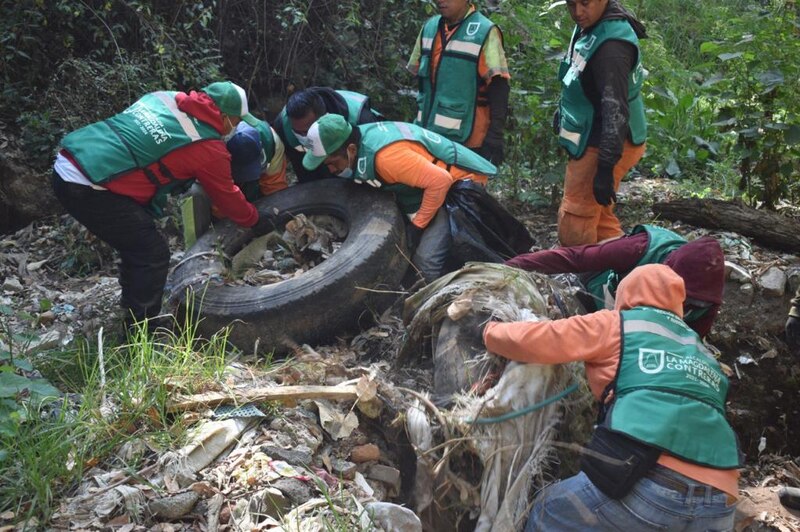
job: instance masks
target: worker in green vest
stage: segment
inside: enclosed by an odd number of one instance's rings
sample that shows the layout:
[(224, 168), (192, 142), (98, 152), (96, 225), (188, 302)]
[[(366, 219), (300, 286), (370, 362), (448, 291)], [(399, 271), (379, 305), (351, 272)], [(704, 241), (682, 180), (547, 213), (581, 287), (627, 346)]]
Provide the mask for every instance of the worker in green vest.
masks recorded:
[(467, 0), (439, 0), (436, 4), (440, 13), (425, 21), (406, 68), (418, 79), (417, 114), (415, 124), (469, 147), (494, 164), (499, 165), (504, 161), (504, 134), (510, 89), (509, 84), (510, 77), (501, 32), (498, 26), (480, 12)]
[(738, 490), (739, 467), (743, 466), (736, 436), (726, 419), (725, 406), (729, 383), (720, 365), (693, 330), (683, 321), (684, 283), (680, 276), (663, 264), (648, 264), (635, 269), (619, 283), (615, 309), (550, 321), (504, 323), (491, 321), (482, 330), (487, 351), (521, 363), (552, 364), (583, 362), (589, 387), (599, 406), (598, 423), (581, 461), (580, 473), (547, 487), (537, 495), (525, 531), (681, 530), (686, 531), (732, 530)]
[(600, 243), (577, 246), (565, 246), (523, 254), (508, 260), (504, 264), (525, 270), (548, 274), (571, 273), (579, 274), (585, 290), (577, 294), (587, 311), (592, 312), (604, 308), (612, 310), (617, 287), (621, 279), (636, 267), (646, 264), (661, 263), (670, 267), (684, 279), (687, 297), (684, 303), (684, 321), (703, 338), (709, 333), (722, 304), (725, 281), (724, 256), (721, 246), (714, 237), (705, 237), (689, 242), (677, 233), (654, 225), (644, 224), (635, 226), (629, 235)]
[(496, 172), (496, 167), (469, 149), (440, 135), (411, 124), (399, 122), (380, 122), (353, 127), (340, 115), (329, 114), (322, 117), (309, 128), (307, 151), (302, 163), (309, 169), (314, 169), (324, 164), (332, 174), (393, 193), (400, 209), (407, 217), (406, 244), (411, 253), (411, 260), (425, 280), (429, 282), (443, 274), (452, 241), (447, 209), (443, 207), (449, 189), (458, 180), (469, 180), (483, 186)]
[(273, 127), (284, 144), (287, 156), (300, 183), (326, 178), (336, 177), (327, 171), (326, 167), (322, 166), (312, 171), (304, 168), (302, 161), (305, 150), (306, 136), (311, 125), (319, 118), (328, 113), (338, 114), (344, 117), (351, 126), (375, 122), (382, 119), (382, 115), (372, 108), (368, 96), (348, 90), (336, 90), (326, 87), (312, 87), (293, 92), (289, 97), (285, 106), (273, 122)]
[(238, 124), (242, 121), (258, 124), (257, 119), (249, 114), (246, 94), (241, 87), (227, 81), (212, 83), (200, 91), (183, 92), (161, 91), (146, 94), (122, 112), (108, 119), (85, 126), (65, 136), (55, 162), (52, 182), (54, 193), (68, 213), (120, 254), (121, 305), (127, 327), (147, 320), (149, 327), (160, 312), (170, 257), (169, 245), (157, 229), (153, 217), (162, 215), (167, 194), (186, 190), (196, 179), (222, 214), (240, 226), (251, 228), (254, 234), (263, 234), (273, 229), (276, 221), (274, 213), (260, 212), (247, 201), (231, 177), (231, 158), (224, 141), (234, 135)]
[(644, 154), (646, 137), (645, 111), (641, 90), (644, 74), (638, 40), (646, 36), (643, 26), (615, 0), (567, 0), (566, 4), (572, 19), (576, 24), (569, 48), (560, 66), (561, 97), (554, 124), (559, 143), (568, 153), (569, 157), (565, 173), (564, 192), (558, 215), (558, 237), (562, 246), (590, 244), (621, 236), (623, 231), (614, 211), (617, 190), (622, 179)]

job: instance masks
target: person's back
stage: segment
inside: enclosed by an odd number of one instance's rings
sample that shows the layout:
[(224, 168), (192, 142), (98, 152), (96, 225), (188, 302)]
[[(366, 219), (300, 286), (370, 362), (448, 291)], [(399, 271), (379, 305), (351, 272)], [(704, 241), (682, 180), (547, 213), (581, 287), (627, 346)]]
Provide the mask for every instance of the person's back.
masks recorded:
[(548, 322), (490, 323), (484, 328), (484, 340), (490, 352), (522, 362), (550, 364), (583, 361), (589, 386), (601, 409), (596, 430), (581, 463), (581, 473), (546, 488), (537, 496), (526, 530), (636, 530), (637, 516), (648, 515), (648, 521), (661, 529), (700, 530), (728, 530), (732, 528), (734, 508), (732, 504), (738, 494), (738, 470), (741, 460), (735, 435), (724, 417), (728, 382), (718, 362), (708, 353), (698, 335), (682, 322), (684, 288), (682, 279), (665, 265), (650, 264), (635, 269), (620, 283), (615, 310), (601, 310), (596, 313)]
[(523, 254), (506, 261), (507, 265), (546, 274), (571, 273), (579, 274), (585, 289), (579, 296), (587, 311), (613, 308), (617, 287), (622, 278), (637, 266), (660, 263), (668, 265), (683, 278), (686, 287), (687, 299), (684, 306), (684, 321), (703, 337), (709, 333), (720, 308), (724, 289), (724, 256), (721, 247), (714, 237), (705, 237), (689, 242), (677, 233), (654, 225), (637, 225), (628, 235), (601, 243), (576, 246), (569, 246)]
[(337, 115), (326, 115), (313, 124), (309, 131), (309, 147), (302, 163), (311, 170), (324, 164), (332, 174), (394, 193), (399, 209), (410, 219), (407, 228), (407, 246), (411, 253), (413, 263), (428, 282), (442, 274), (451, 243), (448, 213), (443, 206), (448, 191), (455, 181), (467, 179), (483, 184), (497, 171), (495, 166), (464, 146), (415, 125), (401, 122), (381, 122), (354, 127)]
[(240, 121), (257, 121), (249, 112), (244, 90), (231, 82), (215, 82), (198, 92), (182, 93), (163, 91), (146, 94), (126, 110), (106, 120), (85, 126), (65, 136), (55, 162), (52, 183), (55, 195), (70, 214), (120, 254), (121, 305), (127, 325), (153, 318), (159, 313), (170, 257), (168, 245), (155, 226), (153, 215), (160, 215), (166, 195), (185, 188), (196, 179), (220, 211), (241, 226), (264, 232), (275, 225), (268, 214), (262, 215), (244, 197), (232, 180), (229, 154), (222, 139), (232, 134)]

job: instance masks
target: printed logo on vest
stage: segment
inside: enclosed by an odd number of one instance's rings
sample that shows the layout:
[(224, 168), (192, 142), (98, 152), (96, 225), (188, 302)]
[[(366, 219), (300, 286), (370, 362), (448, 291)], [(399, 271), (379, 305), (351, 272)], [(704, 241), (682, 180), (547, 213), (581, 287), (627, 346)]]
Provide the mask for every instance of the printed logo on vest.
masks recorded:
[(480, 28), (481, 23), (479, 22), (470, 22), (467, 26), (466, 31), (466, 35), (469, 36), (473, 36), (477, 33)]
[(640, 348), (638, 364), (641, 371), (646, 374), (656, 374), (662, 371), (665, 365), (665, 351), (645, 348)]
[(367, 159), (365, 155), (364, 157), (360, 157), (357, 162), (357, 171), (361, 176), (365, 175), (366, 171), (367, 163)]
[(597, 40), (597, 36), (595, 35), (591, 35), (584, 45), (584, 50), (589, 50), (593, 47)]

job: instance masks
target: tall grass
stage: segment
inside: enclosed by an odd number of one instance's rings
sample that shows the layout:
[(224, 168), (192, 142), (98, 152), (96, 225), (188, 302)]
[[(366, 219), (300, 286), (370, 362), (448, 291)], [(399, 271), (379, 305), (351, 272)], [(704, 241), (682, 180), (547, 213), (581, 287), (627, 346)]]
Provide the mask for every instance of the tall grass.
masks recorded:
[(68, 392), (63, 400), (30, 407), (14, 433), (0, 434), (0, 448), (6, 451), (0, 462), (0, 512), (13, 511), (17, 522), (33, 518), (43, 527), (56, 509), (53, 501), (74, 491), (86, 468), (112, 460), (112, 450), (131, 438), (145, 438), (152, 446), (180, 446), (185, 434), (183, 418), (167, 413), (167, 402), (175, 391), (190, 393), (220, 378), (225, 367), (228, 348), (226, 331), (206, 340), (197, 338), (195, 324), (186, 323), (177, 334), (164, 330), (150, 335), (143, 324), (123, 345), (99, 348), (85, 343), (74, 350), (53, 354), (51, 364), (42, 364), (45, 373), (53, 383)]

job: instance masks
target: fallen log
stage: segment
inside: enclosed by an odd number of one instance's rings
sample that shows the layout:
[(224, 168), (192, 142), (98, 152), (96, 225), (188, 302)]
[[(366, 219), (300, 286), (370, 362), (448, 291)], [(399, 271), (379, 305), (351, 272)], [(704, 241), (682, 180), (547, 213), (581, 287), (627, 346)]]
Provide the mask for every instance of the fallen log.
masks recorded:
[(192, 411), (204, 408), (212, 408), (224, 404), (242, 404), (267, 401), (290, 402), (306, 399), (355, 400), (359, 397), (356, 385), (339, 385), (335, 386), (277, 386), (235, 389), (228, 392), (213, 392), (179, 397), (167, 404), (167, 412), (179, 412)]
[(658, 216), (675, 221), (679, 220), (690, 224), (708, 228), (732, 231), (752, 238), (761, 245), (791, 252), (800, 252), (800, 221), (769, 211), (753, 209), (739, 203), (712, 199), (689, 198), (654, 204), (652, 210)]

